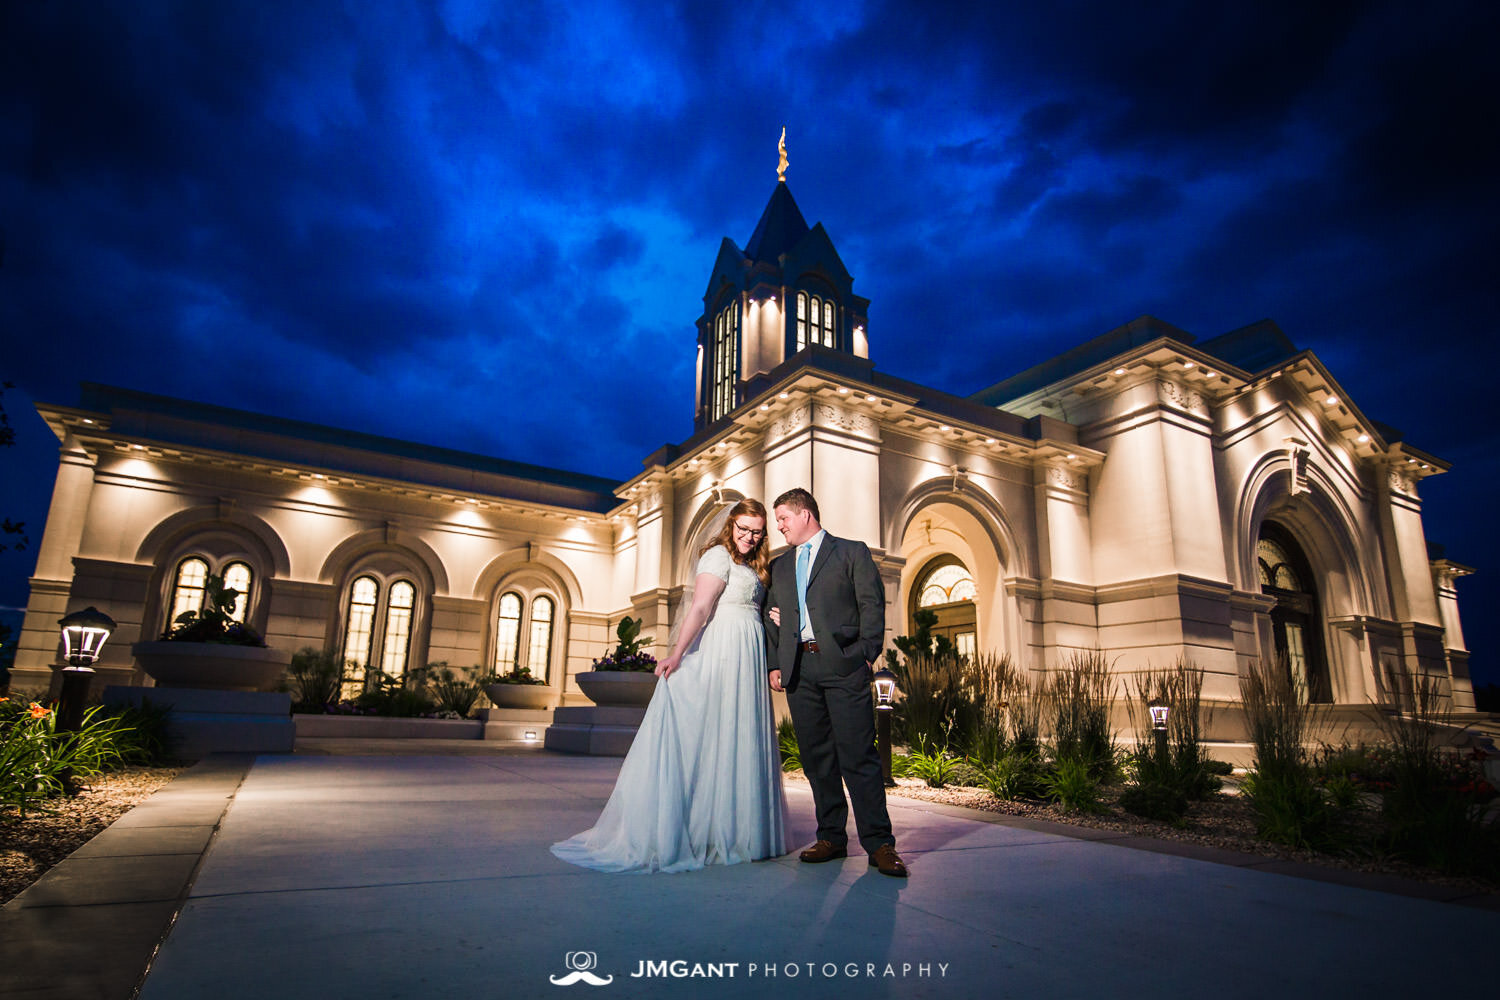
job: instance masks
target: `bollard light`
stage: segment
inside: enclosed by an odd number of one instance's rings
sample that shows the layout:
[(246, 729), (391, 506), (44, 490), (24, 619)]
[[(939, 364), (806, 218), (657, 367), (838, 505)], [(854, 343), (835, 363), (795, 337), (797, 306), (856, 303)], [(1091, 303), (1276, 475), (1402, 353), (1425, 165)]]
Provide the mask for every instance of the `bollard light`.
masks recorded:
[(883, 772), (883, 779), (886, 787), (895, 787), (891, 766), (891, 714), (893, 710), (892, 701), (897, 691), (897, 679), (895, 674), (885, 666), (873, 673), (873, 682), (876, 694), (877, 720), (877, 733)]
[(1165, 764), (1168, 760), (1168, 727), (1169, 705), (1157, 703), (1149, 706), (1153, 726), (1157, 759), (1160, 764)]
[(65, 657), (70, 665), (63, 670), (55, 727), (60, 732), (76, 731), (80, 727), (90, 685), (94, 675), (92, 666), (98, 659), (104, 644), (117, 624), (107, 615), (90, 606), (82, 610), (71, 613), (59, 620)]
[(116, 627), (116, 623), (108, 616), (91, 606), (80, 611), (73, 612), (58, 621), (62, 632), (65, 657), (72, 668), (87, 668), (97, 661), (105, 641)]

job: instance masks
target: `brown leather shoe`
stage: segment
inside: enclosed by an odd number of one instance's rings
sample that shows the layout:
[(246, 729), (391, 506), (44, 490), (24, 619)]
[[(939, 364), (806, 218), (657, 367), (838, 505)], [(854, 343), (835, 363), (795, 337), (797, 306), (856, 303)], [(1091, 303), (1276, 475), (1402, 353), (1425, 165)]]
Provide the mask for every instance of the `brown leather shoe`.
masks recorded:
[(886, 844), (879, 847), (870, 856), (869, 865), (876, 868), (884, 875), (901, 878), (908, 878), (908, 870), (904, 863), (897, 853), (893, 845)]
[(799, 856), (800, 862), (813, 863), (821, 863), (840, 858), (847, 857), (847, 846), (835, 846), (831, 841), (819, 839), (810, 847), (802, 851)]

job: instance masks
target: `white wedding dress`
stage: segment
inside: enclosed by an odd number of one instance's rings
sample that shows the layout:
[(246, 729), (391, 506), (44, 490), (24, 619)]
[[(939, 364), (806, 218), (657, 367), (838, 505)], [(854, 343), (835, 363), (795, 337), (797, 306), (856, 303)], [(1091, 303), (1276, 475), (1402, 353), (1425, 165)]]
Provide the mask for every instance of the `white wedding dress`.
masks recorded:
[(774, 857), (786, 853), (786, 806), (765, 661), (765, 642), (760, 613), (763, 586), (751, 568), (736, 562), (720, 544), (702, 555), (695, 573), (716, 575), (727, 583), (702, 634), (668, 679), (659, 680), (643, 721), (619, 772), (617, 783), (594, 827), (551, 847), (558, 859), (605, 872), (676, 872)]

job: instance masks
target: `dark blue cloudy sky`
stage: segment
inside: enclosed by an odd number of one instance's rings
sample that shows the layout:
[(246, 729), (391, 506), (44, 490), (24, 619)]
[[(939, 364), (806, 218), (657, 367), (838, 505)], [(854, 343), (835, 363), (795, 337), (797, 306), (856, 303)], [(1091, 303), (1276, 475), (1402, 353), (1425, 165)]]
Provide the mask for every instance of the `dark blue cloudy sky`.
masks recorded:
[[(693, 322), (721, 236), (744, 244), (775, 183), (775, 138), (788, 127), (791, 187), (809, 221), (823, 220), (870, 306), (871, 352), (880, 369), (965, 395), (1146, 312), (1207, 337), (1268, 316), (1327, 363), (1359, 406), (1455, 466), (1424, 486), (1429, 536), (1481, 573), (1460, 583), (1477, 667), (1497, 661), (1500, 555), (1489, 509), (1497, 478), (1492, 331), (1497, 319), (1497, 5), (1490, 3), (994, 3), (488, 3), (14, 2), (0, 7), (0, 377), (20, 445), (0, 455), (1, 515), (26, 518), (38, 543), (56, 450), (29, 401), (75, 402), (78, 380), (100, 381), (626, 479), (653, 448), (691, 432)], [(0, 553), (0, 604), (23, 603), (34, 553)]]

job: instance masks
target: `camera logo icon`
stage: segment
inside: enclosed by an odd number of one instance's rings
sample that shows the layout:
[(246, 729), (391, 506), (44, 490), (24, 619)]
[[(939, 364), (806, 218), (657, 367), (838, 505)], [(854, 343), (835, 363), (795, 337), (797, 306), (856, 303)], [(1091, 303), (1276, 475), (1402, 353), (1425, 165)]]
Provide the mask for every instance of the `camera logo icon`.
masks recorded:
[(549, 977), (551, 984), (559, 986), (571, 986), (581, 981), (594, 986), (603, 986), (612, 983), (614, 976), (599, 977), (592, 971), (597, 967), (598, 961), (596, 952), (579, 950), (566, 952), (564, 964), (570, 970), (566, 975)]

